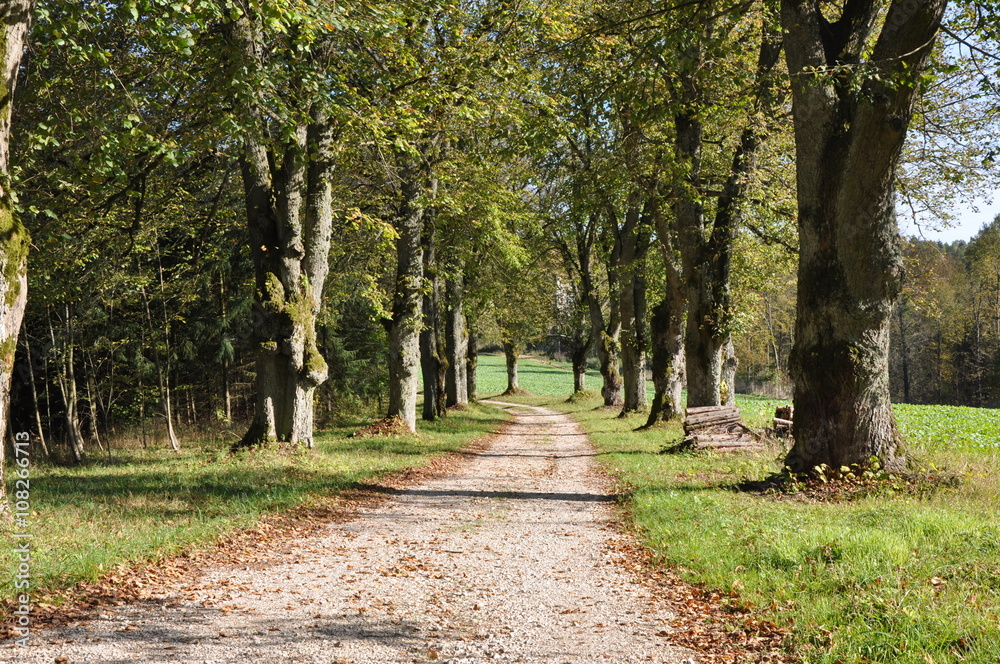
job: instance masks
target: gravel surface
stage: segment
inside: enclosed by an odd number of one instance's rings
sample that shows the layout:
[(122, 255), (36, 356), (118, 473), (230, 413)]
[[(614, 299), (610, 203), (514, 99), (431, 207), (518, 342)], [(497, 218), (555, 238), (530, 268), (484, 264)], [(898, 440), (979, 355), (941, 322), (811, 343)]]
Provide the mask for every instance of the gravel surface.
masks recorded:
[(299, 540), (259, 563), (209, 567), (180, 593), (153, 597), (150, 601), (106, 610), (91, 620), (33, 634), (33, 645), (26, 649), (6, 644), (0, 649), (0, 662), (209, 662), (404, 663), (433, 661), (456, 664), (496, 662), (583, 663), (682, 662), (694, 653), (670, 645), (670, 611), (639, 580), (617, 563), (625, 537), (616, 531), (614, 499), (609, 481), (598, 472), (593, 448), (572, 420), (552, 410), (495, 402), (515, 414), (516, 419), (480, 451), (445, 474), (404, 489), (383, 489), (392, 499), (359, 511), (351, 520), (329, 524), (321, 534)]

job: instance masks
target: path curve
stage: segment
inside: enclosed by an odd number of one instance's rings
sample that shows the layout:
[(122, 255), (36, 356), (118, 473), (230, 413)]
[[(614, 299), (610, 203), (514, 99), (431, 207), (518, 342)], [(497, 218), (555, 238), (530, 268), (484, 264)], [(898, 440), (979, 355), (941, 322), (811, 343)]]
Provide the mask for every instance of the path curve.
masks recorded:
[(107, 611), (89, 622), (35, 634), (32, 648), (0, 650), (0, 663), (13, 654), (13, 662), (211, 662), (387, 664), (433, 661), (466, 664), (493, 662), (565, 664), (680, 662), (694, 653), (670, 646), (671, 612), (636, 578), (616, 563), (625, 536), (615, 531), (614, 499), (609, 481), (597, 469), (594, 449), (575, 423), (565, 415), (549, 409), (492, 401), (516, 418), (469, 460), (443, 475), (404, 489), (384, 489), (394, 496), (342, 523), (330, 524), (322, 534), (295, 542), (285, 560), (273, 564), (211, 567), (182, 595)]

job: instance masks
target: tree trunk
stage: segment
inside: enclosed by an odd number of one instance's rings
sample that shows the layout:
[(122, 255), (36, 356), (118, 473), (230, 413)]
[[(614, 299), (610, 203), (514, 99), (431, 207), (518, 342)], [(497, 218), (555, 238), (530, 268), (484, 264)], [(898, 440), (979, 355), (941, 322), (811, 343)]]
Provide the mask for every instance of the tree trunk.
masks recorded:
[(573, 370), (574, 387), (573, 388), (574, 394), (585, 392), (586, 388), (586, 374), (588, 366), (587, 362), (590, 343), (583, 342), (576, 345), (573, 349), (571, 355)]
[(623, 408), (620, 415), (645, 412), (647, 408), (647, 399), (645, 371), (646, 361), (646, 350), (649, 340), (646, 312), (645, 256), (649, 245), (648, 215), (644, 213), (641, 218), (637, 207), (628, 213), (637, 218), (634, 223), (627, 223), (623, 233), (628, 233), (628, 237), (624, 238), (621, 264), (623, 275), (621, 298), (623, 387), (624, 391)]
[(646, 425), (651, 426), (660, 421), (666, 421), (683, 416), (682, 392), (685, 366), (683, 350), (684, 332), (684, 298), (680, 289), (668, 289), (667, 297), (653, 310), (652, 325), (652, 368), (654, 388), (654, 395)]
[(503, 395), (515, 395), (520, 392), (518, 370), (518, 357), (520, 350), (516, 345), (504, 341), (503, 346), (506, 364), (507, 382), (507, 388)]
[(682, 109), (675, 117), (676, 136), (675, 155), (687, 172), (686, 181), (675, 187), (675, 210), (679, 230), (678, 241), (687, 288), (688, 321), (685, 337), (688, 391), (687, 407), (720, 406), (723, 364), (722, 349), (730, 337), (731, 316), (730, 279), (734, 244), (741, 220), (741, 206), (759, 151), (770, 128), (760, 126), (760, 117), (769, 118), (776, 116), (784, 100), (783, 94), (775, 92), (774, 73), (781, 51), (781, 40), (771, 32), (770, 22), (765, 20), (760, 37), (752, 113), (748, 119), (732, 158), (727, 178), (717, 202), (711, 232), (707, 229), (703, 205), (700, 199), (704, 186), (701, 169), (703, 135), (699, 109), (705, 102), (700, 79), (705, 54), (702, 46), (691, 46), (685, 56), (685, 68), (682, 78)]
[[(255, 279), (253, 340), (257, 346), (254, 418), (248, 431), (234, 447), (246, 447), (277, 439), (313, 447), (314, 392), (327, 379), (328, 367), (317, 345), (316, 322), (328, 269), (329, 250), (332, 227), (332, 194), (330, 182), (334, 168), (334, 151), (339, 129), (318, 105), (300, 110), (309, 114), (309, 121), (294, 128), (277, 149), (268, 141), (266, 111), (251, 96), (242, 110), (248, 125), (243, 137), (244, 150), (240, 160)], [(240, 17), (226, 24), (226, 35), (240, 55), (235, 66), (264, 70), (263, 39), (247, 8)]]
[[(14, 207), (13, 193), (10, 189), (9, 146), (14, 94), (21, 60), (34, 7), (34, 0), (8, 0), (2, 4), (3, 17), (0, 26), (0, 52), (2, 56), (4, 93), (0, 99), (0, 441), (5, 440), (9, 425), (10, 388), (12, 379), (16, 346), (27, 300), (27, 259), (30, 241), (27, 231), (17, 217)], [(10, 515), (5, 483), (0, 479), (0, 518), (9, 519)], [(4, 454), (0, 453), (0, 478), (4, 477)]]
[(437, 399), (436, 407), (438, 416), (443, 417), (447, 415), (447, 376), (449, 368), (449, 361), (447, 355), (447, 345), (445, 325), (440, 314), (444, 308), (443, 299), (443, 283), (439, 276), (435, 281), (434, 287), (435, 313), (435, 354), (437, 358), (437, 373), (435, 377), (437, 385), (436, 391)]
[(441, 407), (442, 392), (439, 377), (443, 370), (443, 364), (438, 354), (439, 342), (439, 305), (437, 296), (433, 293), (423, 295), (423, 304), (424, 324), (420, 334), (420, 350), (424, 400), (422, 420), (433, 421), (444, 414)]
[(468, 337), (466, 378), (467, 382), (467, 393), (469, 401), (473, 402), (477, 401), (477, 376), (478, 354), (478, 335), (474, 327), (470, 326)]
[(34, 369), (34, 362), (29, 339), (26, 333), (24, 339), (28, 369), (29, 379), (33, 402), (35, 419), (37, 430), (37, 436), (44, 453), (48, 458), (49, 454), (44, 432)]
[[(587, 303), (603, 382), (602, 391), (605, 406), (621, 406), (623, 402), (623, 383), (619, 367), (621, 322), (619, 297), (611, 297), (607, 322), (606, 321), (592, 271), (591, 247), (585, 240), (580, 240), (578, 245), (579, 263), (581, 271), (582, 293)], [(618, 267), (621, 250), (620, 240), (616, 237), (608, 262), (608, 291), (615, 294), (618, 290)]]
[(89, 426), (92, 438), (99, 449), (104, 450), (104, 446), (100, 438), (99, 429), (98, 410), (95, 396), (96, 390), (92, 373), (88, 372), (86, 376), (87, 398), (90, 422), (89, 420)]
[(683, 415), (682, 393), (685, 377), (684, 339), (686, 298), (681, 266), (675, 248), (677, 229), (670, 222), (676, 223), (676, 218), (664, 214), (657, 204), (652, 213), (663, 259), (665, 282), (664, 300), (653, 311), (651, 339), (654, 395), (646, 425), (651, 427), (659, 421), (668, 421)]
[(731, 334), (723, 346), (721, 354), (722, 358), (721, 381), (722, 392), (721, 405), (733, 406), (736, 404), (735, 395), (735, 387), (736, 373), (739, 364)]
[[(220, 353), (221, 373), (220, 377), (225, 417), (225, 422), (228, 424), (232, 422), (232, 403), (230, 379), (230, 363), (231, 343), (228, 347), (220, 345)], [(226, 323), (228, 318), (227, 296), (226, 285), (224, 277), (220, 274), (219, 283), (219, 317), (221, 322)]]
[(84, 454), (84, 441), (80, 428), (78, 409), (78, 398), (74, 367), (74, 352), (73, 347), (71, 314), (67, 304), (64, 313), (65, 317), (64, 330), (58, 341), (50, 317), (49, 321), (49, 328), (53, 346), (58, 353), (59, 369), (57, 376), (63, 403), (67, 438), (71, 452), (75, 461), (81, 464)]
[(458, 275), (448, 280), (446, 285), (447, 297), (446, 350), (448, 365), (446, 380), (447, 407), (466, 405), (469, 401), (467, 369), (467, 360), (469, 343), (466, 318), (463, 308), (464, 285), (462, 276)]
[(438, 407), (439, 399), (439, 391), (438, 376), (440, 368), (440, 359), (438, 355), (439, 307), (434, 218), (432, 214), (425, 213), (422, 241), (425, 285), (422, 298), (423, 323), (419, 335), (421, 369), (423, 386), (423, 409), (422, 420), (433, 421), (441, 414)]
[[(795, 471), (809, 471), (822, 463), (834, 467), (869, 463), (874, 457), (887, 469), (898, 470), (905, 466), (905, 454), (890, 402), (888, 372), (889, 334), (892, 306), (901, 289), (902, 263), (894, 208), (893, 181), (919, 85), (915, 79), (925, 69), (947, 0), (893, 0), (865, 67), (853, 68), (872, 43), (871, 35), (883, 5), (872, 0), (846, 3), (843, 16), (833, 23), (814, 1), (783, 0), (782, 9), (786, 53), (792, 84), (796, 144), (797, 192), (800, 253), (795, 344), (790, 366), (795, 382), (794, 444), (785, 463)], [(807, 73), (844, 66), (857, 74), (822, 78)]]
[(398, 417), (407, 429), (416, 431), (416, 404), (420, 358), (419, 341), (422, 315), (423, 255), (421, 241), (424, 211), (417, 201), (423, 190), (414, 167), (402, 185), (403, 203), (396, 218), (395, 225), (398, 234), (397, 245), (397, 266), (391, 323), (389, 335), (389, 417)]

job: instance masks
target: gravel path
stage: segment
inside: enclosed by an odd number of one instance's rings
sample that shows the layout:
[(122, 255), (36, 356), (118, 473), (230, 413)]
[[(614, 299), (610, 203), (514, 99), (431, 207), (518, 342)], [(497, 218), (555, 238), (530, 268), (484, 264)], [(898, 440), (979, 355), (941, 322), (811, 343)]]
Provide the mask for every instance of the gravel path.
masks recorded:
[(431, 661), (476, 664), (488, 662), (583, 663), (681, 662), (693, 653), (670, 646), (670, 611), (616, 561), (624, 538), (615, 531), (614, 499), (608, 481), (597, 472), (594, 450), (573, 421), (552, 410), (496, 402), (517, 417), (480, 452), (447, 474), (405, 489), (384, 489), (396, 495), (376, 507), (364, 508), (353, 519), (329, 525), (322, 534), (295, 542), (275, 562), (210, 567), (182, 593), (114, 609), (91, 621), (34, 634), (32, 648), (0, 647), (0, 662), (251, 662), (269, 664), (278, 662), (383, 664)]

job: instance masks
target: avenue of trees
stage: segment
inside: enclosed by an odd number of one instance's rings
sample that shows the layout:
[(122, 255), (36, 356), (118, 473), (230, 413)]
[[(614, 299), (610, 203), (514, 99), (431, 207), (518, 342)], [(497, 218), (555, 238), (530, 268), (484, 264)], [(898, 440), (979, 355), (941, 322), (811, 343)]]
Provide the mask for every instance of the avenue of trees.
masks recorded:
[[(890, 408), (891, 399), (996, 406), (1000, 400), (1000, 224), (992, 225), (966, 246), (900, 241), (895, 216), (906, 209), (921, 222), (937, 219), (948, 202), (992, 188), (993, 126), (998, 105), (993, 6), (942, 0), (704, 0), (689, 3), (415, 0), (387, 3), (255, 0), (2, 1), (5, 94), (0, 119), (0, 430), (32, 431), (43, 450), (79, 461), (125, 436), (181, 446), (180, 428), (230, 427), (235, 448), (279, 440), (311, 446), (315, 428), (341, 412), (374, 411), (411, 430), (475, 398), (478, 348), (492, 344), (506, 354), (510, 391), (517, 391), (517, 357), (531, 344), (557, 345), (573, 365), (572, 391), (599, 389), (605, 404), (650, 425), (682, 415), (682, 386), (690, 407), (728, 403), (737, 389), (795, 392), (795, 444), (786, 463), (797, 470), (870, 461), (901, 467), (906, 453)], [(587, 366), (600, 368), (601, 385), (586, 385)], [(656, 394), (647, 400), (647, 368)]]

